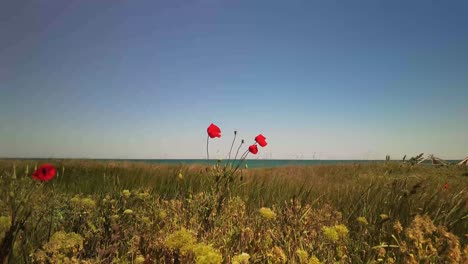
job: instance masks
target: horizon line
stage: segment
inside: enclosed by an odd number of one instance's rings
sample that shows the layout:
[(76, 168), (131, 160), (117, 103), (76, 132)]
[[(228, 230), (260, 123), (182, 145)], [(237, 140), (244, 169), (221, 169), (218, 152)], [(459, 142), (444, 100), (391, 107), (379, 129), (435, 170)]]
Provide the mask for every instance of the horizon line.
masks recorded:
[[(196, 158), (62, 158), (50, 157), (46, 158), (34, 157), (0, 157), (0, 160), (16, 160), (14, 159), (21, 160), (110, 160), (133, 161), (161, 160), (170, 160), (174, 161), (181, 160), (186, 160), (209, 161), (216, 161), (220, 160), (221, 162), (230, 160), (228, 159), (216, 159)], [(277, 158), (273, 159), (267, 158), (268, 159), (260, 158), (255, 158), (253, 159), (244, 159), (247, 160), (262, 160), (264, 161), (269, 160), (273, 161), (278, 160), (305, 161), (386, 161), (386, 159), (305, 159)], [(448, 159), (442, 159), (449, 161), (460, 161), (465, 159), (466, 158)], [(390, 161), (402, 161), (402, 159), (390, 159)], [(232, 160), (230, 161), (235, 161), (240, 159)]]

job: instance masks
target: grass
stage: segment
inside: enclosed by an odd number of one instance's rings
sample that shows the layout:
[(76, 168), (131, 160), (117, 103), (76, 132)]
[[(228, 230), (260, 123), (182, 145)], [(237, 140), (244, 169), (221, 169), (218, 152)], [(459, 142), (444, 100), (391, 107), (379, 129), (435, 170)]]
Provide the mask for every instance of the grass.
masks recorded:
[(58, 170), (58, 176), (50, 182), (40, 183), (31, 180), (30, 173), (39, 162), (32, 160), (0, 160), (0, 258), (11, 263), (251, 263), (461, 263), (468, 261), (468, 205), (467, 201), (468, 169), (454, 166), (444, 167), (416, 166), (393, 162), (370, 164), (299, 166), (273, 168), (243, 169), (230, 180), (221, 168), (198, 165), (168, 165), (141, 163), (68, 160), (51, 160)]

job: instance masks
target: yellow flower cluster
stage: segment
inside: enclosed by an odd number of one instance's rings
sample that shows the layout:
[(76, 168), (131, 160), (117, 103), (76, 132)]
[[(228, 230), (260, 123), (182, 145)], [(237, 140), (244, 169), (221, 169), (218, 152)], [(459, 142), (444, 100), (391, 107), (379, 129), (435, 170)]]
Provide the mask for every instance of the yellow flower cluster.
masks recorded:
[(322, 229), (322, 231), (325, 237), (329, 240), (333, 242), (337, 242), (338, 240), (346, 238), (349, 232), (348, 228), (344, 225), (340, 224), (332, 227), (323, 226)]
[(263, 207), (259, 209), (259, 212), (261, 216), (267, 219), (268, 219), (272, 220), (276, 218), (276, 213), (271, 210), (270, 208)]
[(220, 253), (211, 246), (200, 243), (199, 243), (192, 246), (191, 250), (194, 254), (196, 259), (196, 263), (199, 264), (218, 264), (223, 262), (223, 259)]
[(129, 198), (131, 196), (131, 192), (128, 190), (124, 190), (123, 189), (122, 194), (125, 198)]
[(348, 228), (344, 225), (342, 224), (338, 224), (340, 225), (335, 225), (334, 227), (340, 237), (343, 238), (347, 237), (347, 236), (349, 232)]
[(43, 250), (39, 250), (34, 254), (34, 258), (37, 262), (42, 263), (79, 263), (77, 262), (73, 262), (77, 257), (79, 253), (83, 248), (84, 238), (78, 234), (71, 232), (72, 233), (67, 233), (63, 231), (58, 231), (52, 235), (49, 242), (48, 242), (43, 246)]
[(312, 256), (309, 260), (308, 264), (320, 264), (322, 263), (316, 256)]
[(145, 262), (145, 258), (143, 256), (139, 255), (135, 258), (135, 263), (138, 264), (143, 264)]
[(203, 264), (219, 264), (223, 262), (223, 258), (219, 251), (215, 249), (211, 246), (203, 243), (197, 243), (196, 238), (194, 233), (186, 229), (182, 228), (182, 229), (171, 234), (167, 236), (165, 242), (165, 246), (172, 251), (176, 251), (180, 252), (182, 256), (188, 255), (190, 251), (195, 257), (196, 263)]
[(242, 254), (235, 255), (232, 260), (232, 264), (247, 264), (249, 263), (250, 255), (246, 253), (240, 253)]
[(183, 228), (182, 229), (171, 234), (166, 238), (165, 245), (168, 249), (173, 250), (178, 250), (182, 252), (183, 253), (185, 252), (187, 248), (185, 247), (193, 245), (196, 241), (195, 235), (191, 232)]
[(296, 251), (296, 255), (297, 255), (299, 259), (299, 263), (302, 264), (321, 264), (320, 260), (315, 256), (311, 256), (309, 259), (309, 255), (305, 250), (299, 249)]
[(93, 199), (88, 197), (82, 198), (79, 197), (81, 196), (75, 196), (69, 201), (75, 206), (81, 208), (87, 211), (96, 208), (96, 203)]
[(322, 229), (322, 231), (325, 237), (329, 240), (333, 242), (337, 242), (339, 238), (337, 231), (332, 227), (323, 226)]
[(299, 249), (296, 251), (296, 255), (297, 255), (299, 259), (299, 263), (303, 264), (307, 263), (309, 258), (309, 254), (304, 250)]

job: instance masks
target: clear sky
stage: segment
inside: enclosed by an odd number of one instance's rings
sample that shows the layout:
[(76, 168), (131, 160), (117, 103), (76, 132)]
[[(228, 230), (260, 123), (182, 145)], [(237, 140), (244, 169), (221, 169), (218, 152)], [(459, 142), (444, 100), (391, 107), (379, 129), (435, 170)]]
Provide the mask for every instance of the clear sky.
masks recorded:
[(405, 154), (411, 156), (423, 152), (447, 159), (460, 159), (468, 155), (468, 1), (395, 1), (371, 0), (367, 1), (183, 0), (160, 1), (152, 0), (48, 0), (44, 1), (2, 0), (0, 4), (0, 157), (145, 158), (205, 158), (206, 127), (212, 122), (221, 127), (223, 137), (210, 142), (211, 158), (222, 158), (229, 150), (234, 129), (250, 143), (256, 134), (263, 133), (270, 144), (257, 155), (262, 158), (383, 159), (387, 153), (398, 160)]

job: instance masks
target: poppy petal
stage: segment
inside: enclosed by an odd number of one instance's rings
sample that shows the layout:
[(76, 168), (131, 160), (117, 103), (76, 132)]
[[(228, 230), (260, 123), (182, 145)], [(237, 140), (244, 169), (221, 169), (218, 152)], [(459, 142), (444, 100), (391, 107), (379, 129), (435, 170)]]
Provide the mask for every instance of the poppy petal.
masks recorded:
[(258, 152), (258, 148), (256, 144), (249, 146), (249, 152), (251, 152), (253, 154), (257, 154)]
[(217, 138), (221, 137), (221, 131), (219, 127), (212, 123), (211, 123), (209, 127), (207, 128), (207, 132), (209, 137), (212, 138), (219, 137)]
[(255, 137), (255, 141), (262, 147), (265, 147), (267, 145), (266, 138), (261, 134), (259, 134), (259, 135)]
[(51, 164), (41, 164), (37, 170), (32, 173), (32, 178), (36, 180), (43, 181), (49, 181), (53, 179), (55, 177), (56, 173), (56, 168)]

